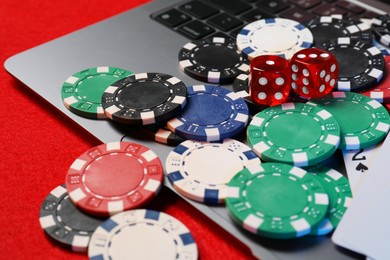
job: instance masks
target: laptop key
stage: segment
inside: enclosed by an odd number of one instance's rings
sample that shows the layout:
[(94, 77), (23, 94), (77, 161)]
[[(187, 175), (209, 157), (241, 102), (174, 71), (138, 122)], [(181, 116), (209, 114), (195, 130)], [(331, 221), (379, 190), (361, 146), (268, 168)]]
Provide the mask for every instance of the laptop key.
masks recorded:
[(325, 3), (325, 4), (315, 7), (312, 11), (314, 13), (321, 16), (329, 16), (333, 14), (337, 14), (346, 15), (348, 12), (345, 10), (329, 4)]
[(217, 32), (213, 34), (208, 37), (215, 37), (228, 38), (232, 38), (231, 36), (221, 32)]
[(191, 20), (191, 17), (175, 9), (171, 9), (158, 15), (155, 19), (163, 23), (168, 26), (173, 27), (175, 27), (181, 24), (190, 20)]
[(291, 0), (289, 1), (299, 7), (306, 9), (312, 8), (313, 7), (321, 3), (321, 0)]
[(219, 12), (219, 10), (213, 7), (202, 2), (196, 1), (192, 1), (187, 3), (180, 6), (179, 5), (179, 9), (180, 9), (197, 18), (201, 19), (205, 19)]
[(248, 4), (238, 0), (210, 0), (208, 1), (214, 4), (220, 8), (235, 15), (251, 9), (251, 5)]
[(215, 30), (211, 27), (199, 21), (195, 20), (188, 23), (179, 27), (178, 30), (180, 32), (186, 36), (192, 39), (200, 39), (214, 32)]
[(258, 7), (267, 9), (273, 13), (278, 13), (283, 10), (289, 7), (290, 6), (287, 2), (280, 0), (263, 0), (257, 4)]
[(280, 14), (281, 17), (297, 21), (297, 22), (302, 23), (311, 19), (315, 18), (315, 15), (303, 9), (293, 7), (282, 12)]
[(273, 18), (276, 16), (272, 14), (264, 11), (260, 9), (254, 9), (242, 15), (241, 18), (249, 22), (257, 21), (258, 20), (268, 18)]
[(364, 12), (365, 10), (365, 9), (359, 6), (347, 1), (343, 0), (342, 1), (338, 1), (336, 4), (337, 6), (347, 10), (351, 12), (356, 14), (360, 14)]
[(368, 10), (362, 15), (362, 17), (371, 19), (377, 17), (378, 15), (378, 14)]
[(240, 20), (226, 13), (222, 13), (208, 20), (208, 24), (209, 23), (214, 26), (221, 30), (226, 31), (228, 31), (244, 23)]

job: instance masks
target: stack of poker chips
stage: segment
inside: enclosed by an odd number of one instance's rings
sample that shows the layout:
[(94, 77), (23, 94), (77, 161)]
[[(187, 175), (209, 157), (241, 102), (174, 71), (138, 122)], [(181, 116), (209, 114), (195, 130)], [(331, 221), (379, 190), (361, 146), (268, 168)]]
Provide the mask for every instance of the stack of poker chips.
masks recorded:
[[(211, 84), (187, 86), (178, 78), (162, 73), (133, 73), (124, 69), (109, 67), (96, 67), (79, 72), (67, 78), (62, 87), (62, 96), (65, 106), (77, 115), (93, 119), (109, 119), (126, 126), (139, 129), (159, 142), (175, 146), (165, 161), (166, 177), (178, 193), (192, 200), (209, 205), (226, 205), (232, 219), (249, 232), (270, 238), (285, 239), (311, 235), (325, 235), (332, 231), (340, 221), (352, 198), (348, 181), (342, 174), (324, 164), (339, 149), (359, 149), (372, 146), (382, 141), (389, 131), (390, 120), (388, 112), (380, 103), (388, 103), (388, 74), (390, 59), (383, 57), (381, 51), (372, 44), (373, 37), (365, 25), (337, 16), (317, 18), (302, 25), (295, 22), (277, 18), (271, 21), (259, 21), (249, 25), (240, 32), (236, 42), (226, 38), (214, 37), (185, 44), (179, 54), (179, 66), (187, 75)], [(72, 164), (66, 178), (66, 185), (61, 185), (52, 191), (42, 205), (40, 221), (45, 232), (56, 241), (76, 251), (86, 251), (88, 244), (90, 257), (115, 258), (115, 254), (126, 256), (127, 252), (115, 244), (116, 239), (131, 239), (141, 233), (157, 236), (161, 230), (161, 222), (168, 222), (181, 227), (172, 235), (183, 239), (171, 250), (177, 250), (192, 259), (197, 258), (196, 245), (189, 231), (164, 213), (140, 209), (158, 193), (163, 181), (163, 168), (156, 154), (140, 144), (122, 142), (105, 144), (93, 148), (82, 155)], [(296, 51), (313, 45), (335, 53), (340, 65), (339, 88), (324, 97), (308, 100), (292, 95), (287, 103), (272, 107), (258, 105), (250, 100), (248, 93), (248, 66), (250, 58), (276, 48), (273, 53), (291, 57)], [(388, 15), (374, 20), (375, 38), (382, 44), (387, 45)], [(324, 41), (320, 40), (328, 37), (321, 28), (342, 28), (345, 37)], [(363, 69), (358, 69), (359, 63), (349, 62), (349, 70), (344, 69), (341, 61), (354, 59), (360, 55), (368, 57)], [(301, 41), (280, 41), (281, 46), (273, 46), (287, 28)], [(272, 43), (260, 41), (271, 25), (279, 28)], [(248, 145), (234, 139), (245, 133)], [(233, 82), (233, 90), (212, 84), (225, 84)], [(123, 237), (114, 235), (128, 227), (135, 227), (123, 233)], [(352, 49), (348, 52), (337, 52), (341, 49)], [(352, 110), (359, 116), (349, 116)], [(110, 246), (114, 255), (108, 255)], [(254, 117), (249, 122), (250, 112)], [(143, 248), (142, 243), (135, 247)], [(283, 48), (288, 51), (280, 53)]]
[[(141, 259), (156, 259), (162, 257), (166, 259), (173, 259), (177, 257), (189, 259), (198, 259), (197, 247), (193, 237), (187, 227), (174, 217), (162, 212), (142, 208), (158, 194), (163, 181), (163, 171), (161, 162), (155, 153), (146, 147), (139, 144), (127, 142), (116, 142), (99, 145), (90, 149), (78, 157), (70, 167), (65, 177), (66, 183), (54, 188), (43, 202), (40, 211), (40, 223), (43, 230), (53, 241), (70, 250), (78, 252), (88, 252), (90, 259), (127, 259), (132, 258)], [(154, 250), (147, 250), (152, 246)]]

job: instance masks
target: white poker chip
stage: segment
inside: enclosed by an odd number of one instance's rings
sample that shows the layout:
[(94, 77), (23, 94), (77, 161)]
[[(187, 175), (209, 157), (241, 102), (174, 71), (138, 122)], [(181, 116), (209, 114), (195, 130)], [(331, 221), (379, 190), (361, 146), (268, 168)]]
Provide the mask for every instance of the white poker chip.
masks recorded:
[(233, 176), (244, 168), (253, 165), (259, 165), (261, 162), (257, 155), (246, 145), (238, 141), (231, 139), (225, 139), (222, 143), (214, 143), (193, 141), (189, 140), (182, 143), (169, 153), (166, 162), (166, 170), (168, 178), (175, 189), (181, 194), (193, 200), (208, 204), (220, 204), (225, 202), (227, 184)]
[(151, 210), (139, 209), (124, 212), (114, 215), (97, 228), (93, 234), (89, 245), (88, 254), (90, 259), (112, 260), (123, 259), (183, 259), (194, 260), (198, 258), (198, 253), (197, 246), (192, 235), (185, 225), (175, 218), (162, 212)]
[(289, 59), (298, 51), (302, 49), (311, 47), (313, 43), (313, 36), (309, 29), (303, 25), (293, 20), (281, 18), (270, 18), (266, 19), (262, 19), (251, 23), (247, 25), (241, 30), (237, 36), (237, 48), (251, 59), (260, 55), (277, 55)]

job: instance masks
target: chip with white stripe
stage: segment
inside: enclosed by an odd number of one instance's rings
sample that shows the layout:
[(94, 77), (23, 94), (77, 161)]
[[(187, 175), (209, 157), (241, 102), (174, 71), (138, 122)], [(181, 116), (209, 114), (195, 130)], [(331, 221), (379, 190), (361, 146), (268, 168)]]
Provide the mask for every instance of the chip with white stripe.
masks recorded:
[(192, 78), (205, 82), (212, 83), (227, 84), (232, 82), (239, 74), (248, 72), (249, 68), (249, 62), (246, 57), (243, 56), (241, 52), (237, 51), (235, 40), (229, 38), (215, 37), (211, 37), (201, 40), (193, 41), (184, 45), (180, 51), (178, 56), (180, 69)]
[(352, 201), (352, 193), (348, 179), (339, 172), (333, 169), (328, 167), (321, 164), (316, 165), (303, 168), (310, 173), (321, 183), (329, 197), (329, 208), (327, 213), (325, 217), (318, 226), (313, 227), (310, 233), (312, 235), (325, 235), (329, 233), (335, 229), (341, 220), (348, 207)]
[(378, 41), (383, 45), (387, 47), (390, 47), (390, 14), (384, 14), (386, 15), (381, 15), (377, 17), (372, 20), (372, 27), (376, 40)]
[(390, 124), (390, 120), (389, 113), (383, 105), (371, 98), (361, 94), (350, 92), (331, 92), (331, 93), (321, 98), (315, 99), (311, 99), (310, 103), (327, 110), (332, 114), (337, 121), (340, 127), (340, 143), (339, 148), (349, 150), (361, 149), (375, 145), (385, 138), (389, 130)]
[(257, 155), (246, 145), (236, 140), (230, 139), (226, 139), (218, 143), (201, 142), (189, 140), (182, 143), (168, 154), (165, 165), (166, 174), (176, 191), (188, 198), (193, 200), (212, 205), (223, 204), (225, 201), (227, 184), (233, 176), (244, 168), (253, 165), (257, 165), (261, 163)]
[(360, 93), (378, 101), (379, 102), (383, 104), (387, 104), (390, 103), (390, 56), (384, 56), (385, 60), (385, 68), (386, 66), (385, 76), (383, 80), (373, 88), (368, 89), (368, 90), (361, 92)]
[(103, 223), (103, 220), (92, 216), (81, 211), (70, 201), (65, 185), (60, 185), (51, 191), (49, 195), (45, 199), (42, 204), (40, 210), (40, 224), (45, 233), (54, 241), (66, 249), (78, 252), (86, 252), (87, 250), (90, 239), (93, 233), (98, 226)]
[(234, 176), (228, 184), (228, 194), (226, 200), (226, 205), (233, 219), (239, 223), (244, 229), (261, 236), (279, 239), (287, 239), (304, 236), (310, 233), (312, 228), (319, 224), (323, 219), (328, 211), (329, 199), (327, 194), (324, 188), (321, 184), (314, 176), (302, 169), (291, 165), (280, 163), (261, 163), (261, 167), (253, 168), (245, 168)]
[(121, 79), (134, 73), (120, 68), (110, 67), (94, 67), (76, 73), (66, 79), (62, 85), (61, 94), (63, 102), (66, 108), (77, 115), (88, 118), (97, 119), (105, 119), (106, 117), (101, 102), (102, 96), (107, 87)]
[(185, 225), (175, 218), (165, 213), (152, 210), (138, 209), (123, 212), (113, 216), (98, 227), (92, 236), (88, 251), (89, 259), (111, 260), (120, 259), (175, 259), (198, 260), (198, 251), (196, 243), (191, 233)]
[(255, 57), (261, 55), (277, 55), (289, 59), (298, 51), (305, 48), (310, 48), (313, 43), (313, 36), (309, 29), (303, 25), (293, 20), (281, 18), (269, 18), (258, 20), (247, 25), (238, 33), (236, 41), (238, 49), (251, 60)]
[(340, 139), (340, 129), (337, 121), (327, 110), (309, 104), (297, 103), (286, 103), (281, 105), (267, 108), (254, 116), (247, 129), (247, 136), (248, 142), (255, 152), (262, 159), (266, 161), (272, 161), (286, 163), (298, 166), (306, 166), (318, 163), (328, 158), (337, 150)]
[(242, 98), (232, 91), (222, 87), (207, 85), (194, 85), (187, 88), (188, 95), (187, 98), (187, 104), (181, 115), (167, 122), (167, 126), (171, 131), (184, 138), (192, 140), (203, 141), (218, 141), (235, 136), (243, 130), (247, 124), (249, 115), (248, 106)]
[(66, 188), (72, 202), (80, 209), (96, 216), (109, 216), (130, 209), (137, 208), (144, 205), (154, 198), (160, 190), (163, 179), (163, 168), (160, 160), (156, 154), (148, 148), (140, 144), (129, 142), (114, 142), (100, 145), (92, 148), (85, 152), (76, 159), (77, 163), (73, 163), (68, 170), (66, 177)]
[(320, 49), (323, 43), (335, 38), (340, 37), (348, 37), (355, 40), (371, 44), (374, 37), (370, 27), (364, 23), (358, 20), (353, 19), (349, 19), (340, 15), (333, 15), (329, 16), (320, 16), (304, 22), (303, 24), (312, 32), (314, 40), (314, 46)]
[(142, 73), (129, 76), (116, 82), (107, 88), (104, 92), (101, 100), (102, 106), (107, 117), (117, 122), (130, 125), (147, 125), (164, 122), (178, 115), (182, 110), (186, 104), (186, 98), (187, 90), (185, 84), (177, 78), (167, 74), (157, 73)]
[(155, 124), (151, 125), (148, 125), (141, 128), (142, 132), (148, 137), (156, 142), (164, 144), (171, 146), (176, 146), (185, 141), (186, 139), (174, 133), (166, 127), (166, 124)]
[(375, 46), (346, 37), (341, 37), (326, 42), (322, 44), (322, 48), (332, 53), (337, 60), (339, 69), (338, 82), (335, 88), (340, 91), (364, 91), (377, 85), (383, 79), (385, 68), (385, 61), (382, 52)]

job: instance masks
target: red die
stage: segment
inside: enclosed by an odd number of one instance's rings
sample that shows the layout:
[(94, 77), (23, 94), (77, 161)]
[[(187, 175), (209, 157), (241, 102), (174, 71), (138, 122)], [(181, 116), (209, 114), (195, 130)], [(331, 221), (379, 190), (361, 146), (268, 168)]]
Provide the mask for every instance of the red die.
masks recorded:
[(303, 97), (308, 98), (316, 98), (324, 96), (330, 92), (336, 85), (338, 77), (338, 64), (336, 59), (330, 52), (316, 48), (309, 49), (304, 49), (294, 54), (290, 61), (292, 72), (291, 76), (292, 80), (291, 86), (294, 92)]
[(279, 56), (271, 55), (263, 55), (255, 57), (251, 60), (250, 65), (249, 88), (249, 92), (251, 100), (259, 104), (273, 106), (281, 104), (288, 98), (290, 92), (291, 78), (291, 69), (287, 60)]

